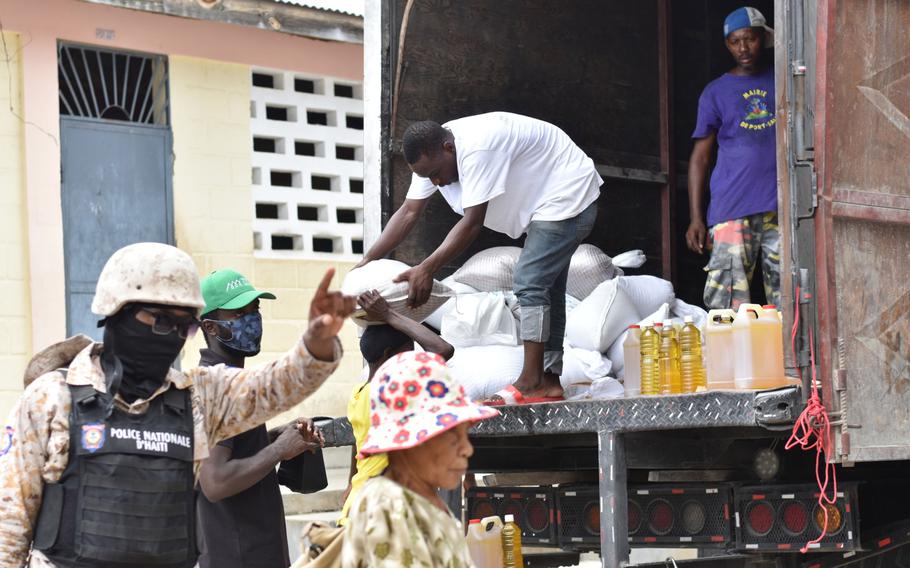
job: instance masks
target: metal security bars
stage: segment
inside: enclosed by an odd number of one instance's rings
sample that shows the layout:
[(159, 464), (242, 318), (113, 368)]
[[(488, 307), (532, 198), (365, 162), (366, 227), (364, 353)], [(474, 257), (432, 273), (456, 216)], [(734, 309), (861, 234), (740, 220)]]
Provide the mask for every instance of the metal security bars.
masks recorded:
[(58, 47), (58, 74), (60, 115), (99, 120), (109, 120), (149, 125), (167, 126), (169, 120), (167, 88), (167, 59), (162, 56), (115, 51), (85, 46), (60, 43)]

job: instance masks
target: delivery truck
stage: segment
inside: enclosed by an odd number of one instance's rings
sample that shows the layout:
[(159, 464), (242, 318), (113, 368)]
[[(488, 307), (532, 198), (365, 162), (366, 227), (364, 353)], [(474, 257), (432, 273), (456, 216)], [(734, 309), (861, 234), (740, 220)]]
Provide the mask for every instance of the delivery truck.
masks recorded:
[[(636, 397), (504, 407), (502, 417), (475, 427), (472, 471), (496, 473), (501, 486), (473, 488), (466, 494), (466, 517), (513, 512), (523, 522), (524, 543), (600, 552), (604, 567), (628, 566), (630, 547), (685, 547), (699, 549), (699, 558), (677, 564), (732, 566), (902, 566), (910, 564), (910, 242), (910, 5), (902, 0), (753, 0), (774, 28), (777, 156), (785, 358), (789, 376), (802, 378), (802, 385), (769, 391), (716, 391), (660, 397)], [(587, 240), (609, 253), (642, 248), (649, 259), (637, 272), (671, 279), (679, 298), (700, 305), (706, 258), (686, 250), (683, 235), (688, 224), (686, 171), (699, 94), (707, 83), (733, 66), (721, 34), (724, 16), (742, 4), (736, 0), (367, 0), (365, 23), (365, 229), (368, 246), (404, 199), (412, 175), (401, 153), (401, 135), (411, 122), (428, 119), (439, 122), (489, 111), (511, 111), (556, 123), (594, 160), (603, 179), (597, 226)], [(458, 218), (437, 195), (415, 230), (393, 257), (414, 265), (432, 252)], [(784, 447), (815, 392), (831, 426), (825, 453)], [(522, 243), (487, 230), (447, 272), (481, 249)], [(826, 463), (832, 467), (838, 485), (825, 484)], [(823, 415), (817, 413), (805, 426), (818, 427)], [(350, 440), (339, 423), (338, 443)]]

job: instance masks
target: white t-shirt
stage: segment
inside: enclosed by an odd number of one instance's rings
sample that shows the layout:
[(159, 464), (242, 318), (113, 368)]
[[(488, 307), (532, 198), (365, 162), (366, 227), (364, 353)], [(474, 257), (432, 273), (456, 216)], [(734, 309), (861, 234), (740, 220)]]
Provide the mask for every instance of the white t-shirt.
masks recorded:
[(463, 215), (465, 208), (488, 203), (484, 226), (517, 239), (526, 231), (531, 221), (560, 221), (576, 216), (597, 200), (603, 181), (596, 171), (592, 160), (558, 127), (543, 121), (511, 113), (495, 112), (457, 119), (443, 124), (454, 134), (459, 181), (438, 188), (428, 179), (413, 175), (407, 199), (426, 199), (439, 189), (449, 205), (458, 214)]

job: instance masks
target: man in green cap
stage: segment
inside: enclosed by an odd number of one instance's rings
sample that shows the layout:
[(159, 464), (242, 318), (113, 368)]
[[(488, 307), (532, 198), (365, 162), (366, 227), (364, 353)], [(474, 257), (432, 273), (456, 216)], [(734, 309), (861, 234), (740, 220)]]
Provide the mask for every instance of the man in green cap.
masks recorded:
[[(279, 463), (320, 446), (323, 440), (311, 420), (301, 418), (293, 423), (269, 431), (262, 425), (219, 443), (202, 464), (199, 477), (200, 494), (197, 500), (197, 516), (199, 523), (199, 568), (224, 567), (288, 568), (289, 562), (284, 513), (275, 468)], [(207, 347), (201, 350), (200, 366), (224, 365), (243, 368), (246, 359), (259, 353), (262, 334), (262, 320), (259, 307), (260, 299), (277, 299), (271, 292), (257, 291), (244, 276), (233, 270), (226, 269), (214, 272), (201, 281), (201, 287), (205, 306), (200, 319)]]

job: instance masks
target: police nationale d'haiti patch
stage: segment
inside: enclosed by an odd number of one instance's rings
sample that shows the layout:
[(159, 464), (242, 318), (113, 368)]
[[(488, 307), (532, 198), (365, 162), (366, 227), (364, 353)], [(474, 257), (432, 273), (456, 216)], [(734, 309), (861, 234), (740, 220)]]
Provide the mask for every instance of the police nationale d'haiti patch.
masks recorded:
[(81, 442), (83, 449), (93, 453), (99, 449), (104, 445), (106, 437), (105, 432), (105, 423), (94, 423), (92, 424), (86, 424), (82, 426), (82, 433)]

